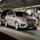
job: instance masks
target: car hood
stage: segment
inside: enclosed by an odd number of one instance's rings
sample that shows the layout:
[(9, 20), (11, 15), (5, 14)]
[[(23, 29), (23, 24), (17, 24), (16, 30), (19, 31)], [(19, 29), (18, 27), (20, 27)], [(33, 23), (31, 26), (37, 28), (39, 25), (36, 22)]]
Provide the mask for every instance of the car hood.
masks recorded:
[(27, 23), (26, 18), (22, 17), (17, 17), (17, 19), (16, 20), (20, 23)]

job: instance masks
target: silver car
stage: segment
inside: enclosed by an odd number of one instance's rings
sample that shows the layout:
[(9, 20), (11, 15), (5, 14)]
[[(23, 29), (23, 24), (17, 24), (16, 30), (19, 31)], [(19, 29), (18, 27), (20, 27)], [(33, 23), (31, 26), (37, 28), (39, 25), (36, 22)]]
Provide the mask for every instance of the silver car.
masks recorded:
[(23, 12), (17, 12), (13, 13), (10, 13), (12, 14), (8, 13), (5, 18), (6, 22), (5, 21), (5, 26), (9, 25), (15, 27), (16, 29), (21, 28), (26, 28), (28, 26), (27, 21), (25, 17), (25, 13)]

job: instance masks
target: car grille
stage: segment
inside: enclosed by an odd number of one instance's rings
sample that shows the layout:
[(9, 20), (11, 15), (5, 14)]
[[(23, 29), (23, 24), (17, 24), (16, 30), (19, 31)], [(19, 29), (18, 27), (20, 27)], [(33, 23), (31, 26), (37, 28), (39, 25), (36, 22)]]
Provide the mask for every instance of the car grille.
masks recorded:
[(25, 26), (25, 24), (21, 24), (21, 26)]

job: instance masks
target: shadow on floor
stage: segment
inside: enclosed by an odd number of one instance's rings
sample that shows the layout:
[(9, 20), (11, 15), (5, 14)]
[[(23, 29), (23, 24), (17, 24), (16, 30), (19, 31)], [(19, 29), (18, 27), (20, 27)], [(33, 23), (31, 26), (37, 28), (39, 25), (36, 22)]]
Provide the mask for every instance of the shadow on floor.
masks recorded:
[(0, 32), (0, 40), (18, 40), (16, 39), (11, 37), (5, 34)]

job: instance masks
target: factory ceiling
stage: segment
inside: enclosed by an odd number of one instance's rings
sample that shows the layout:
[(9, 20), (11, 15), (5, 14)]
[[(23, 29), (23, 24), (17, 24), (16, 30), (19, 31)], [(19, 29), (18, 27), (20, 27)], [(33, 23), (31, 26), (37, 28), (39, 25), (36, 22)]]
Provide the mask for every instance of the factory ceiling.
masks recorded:
[(0, 4), (6, 4), (7, 7), (9, 4), (9, 8), (10, 6), (15, 7), (26, 6), (33, 5), (40, 4), (40, 0), (2, 0), (1, 2), (0, 0)]

